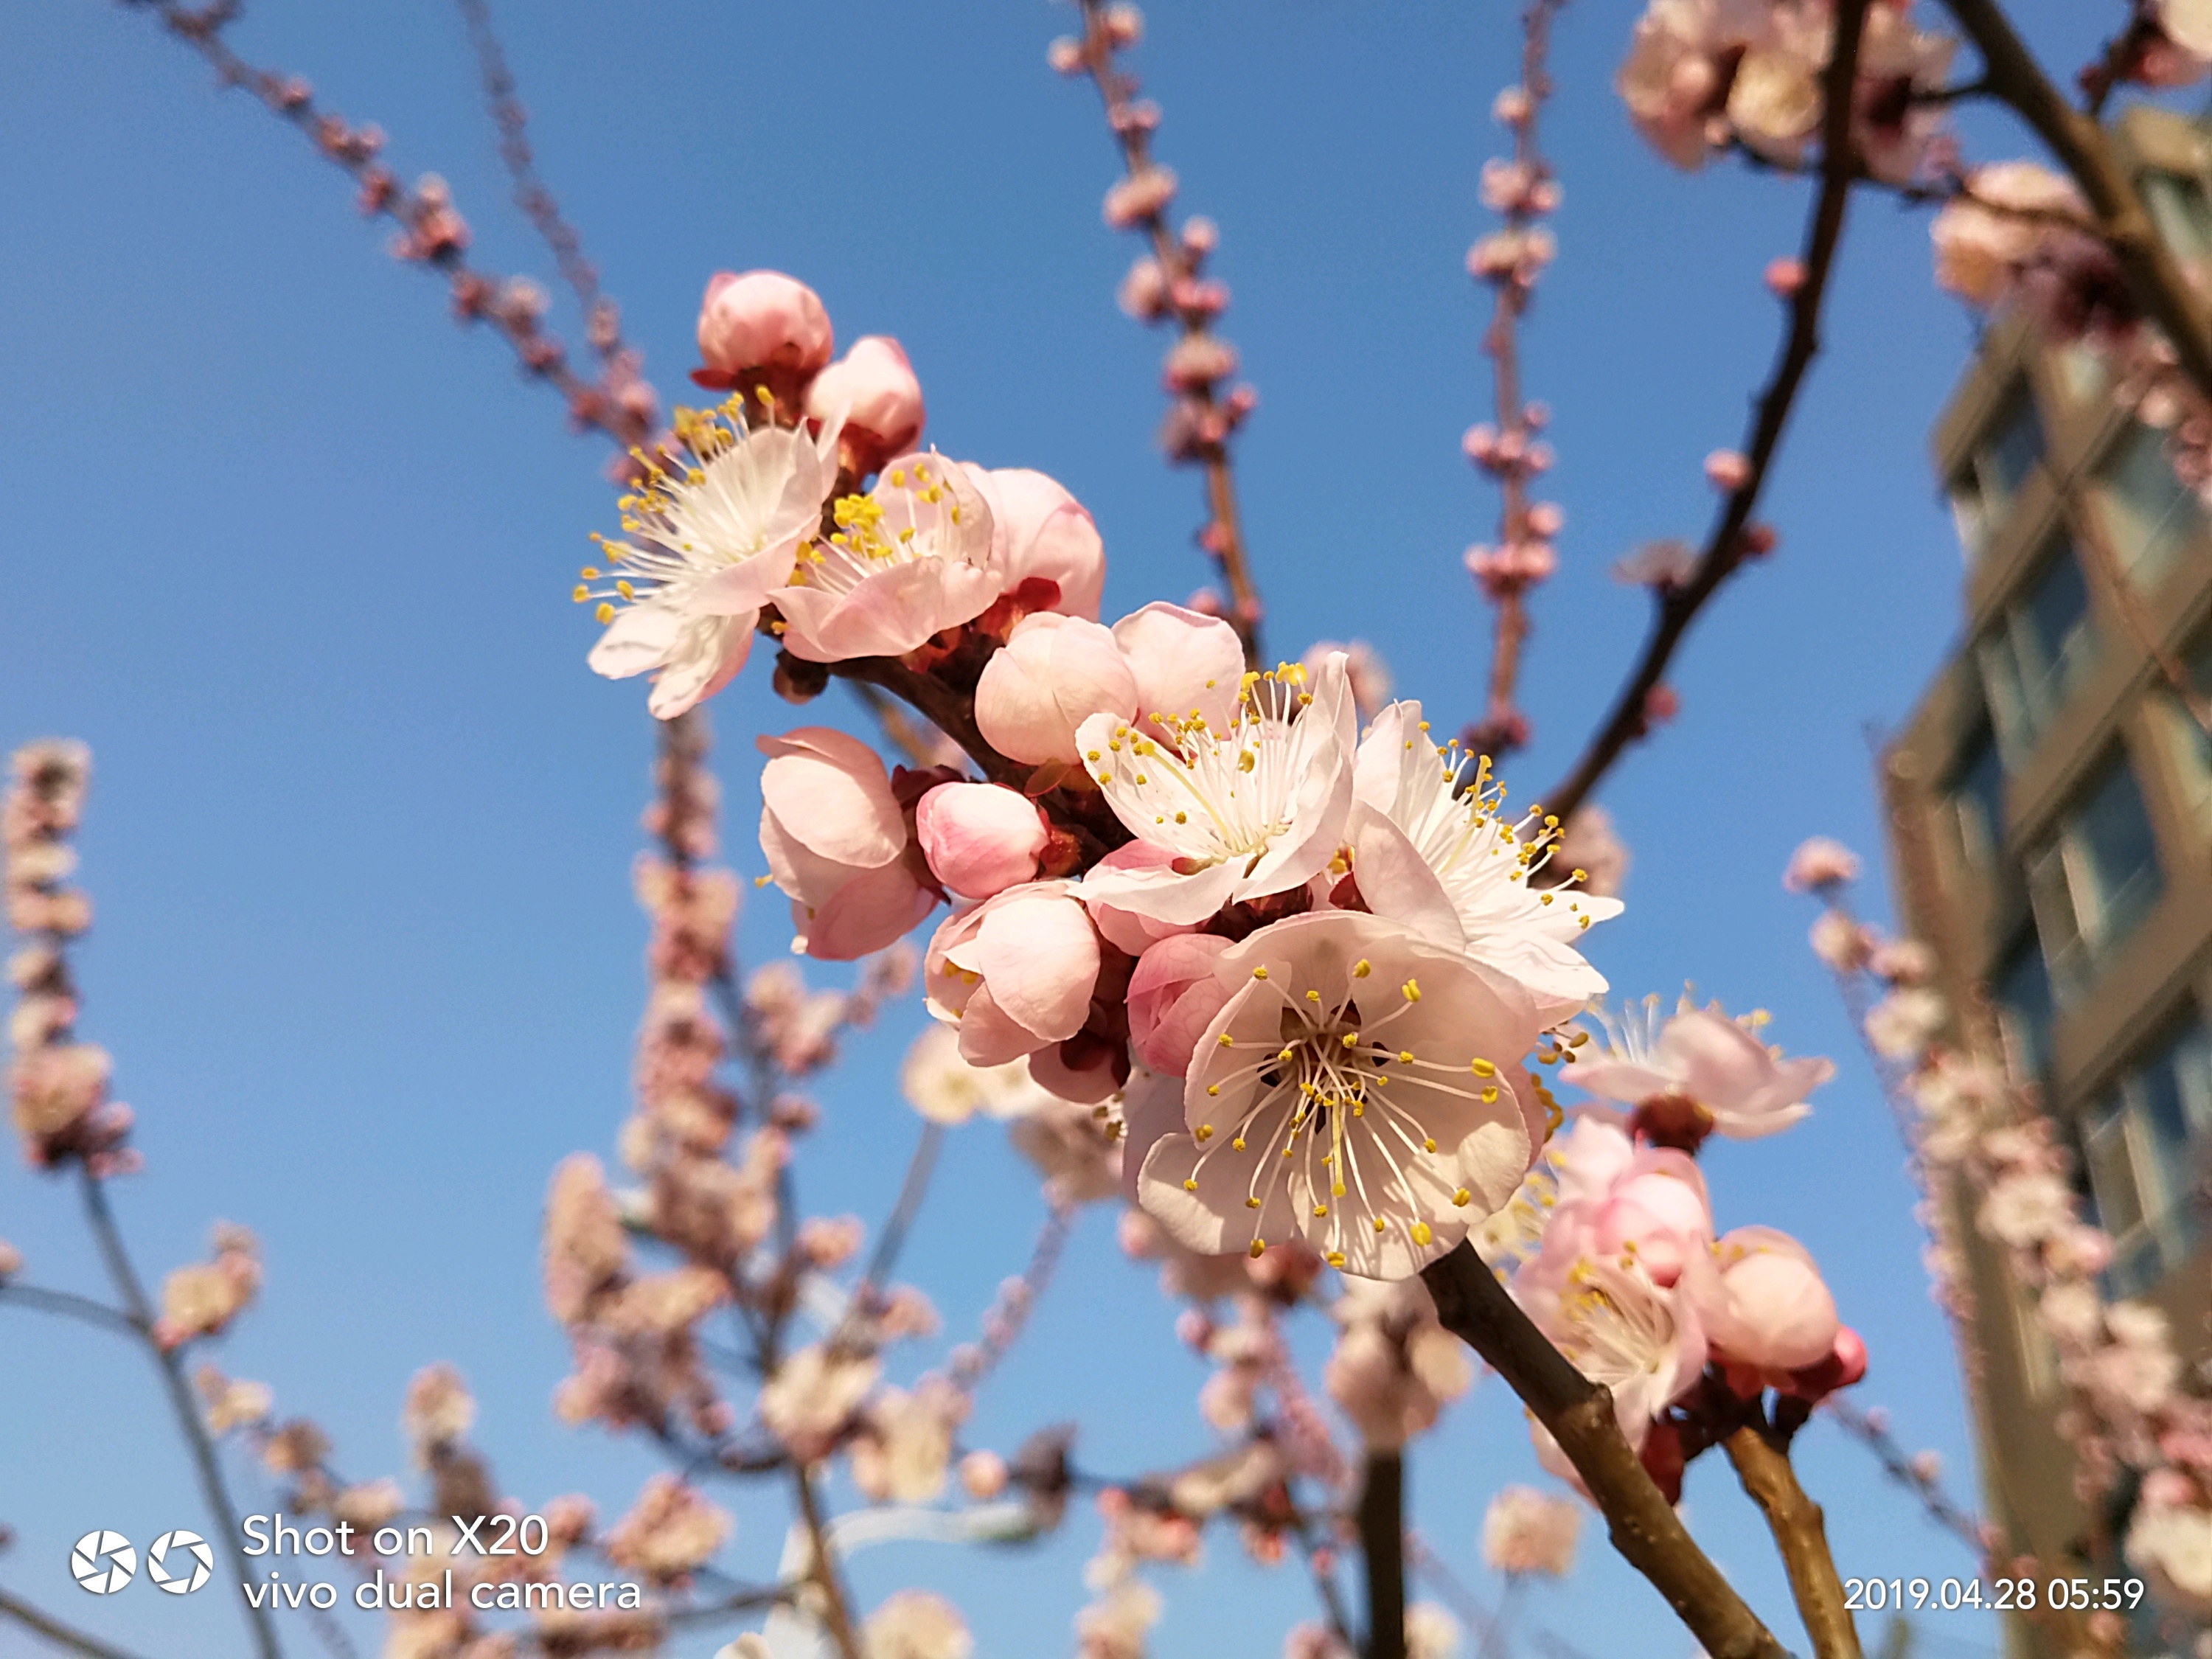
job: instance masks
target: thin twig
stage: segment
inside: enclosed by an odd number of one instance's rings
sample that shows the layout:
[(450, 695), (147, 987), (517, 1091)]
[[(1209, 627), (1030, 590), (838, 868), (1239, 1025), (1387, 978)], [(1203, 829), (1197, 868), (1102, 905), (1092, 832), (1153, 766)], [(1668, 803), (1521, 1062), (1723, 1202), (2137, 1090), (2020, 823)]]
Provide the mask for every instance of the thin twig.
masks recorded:
[(878, 1233), (876, 1247), (848, 1300), (846, 1313), (827, 1344), (833, 1351), (847, 1338), (893, 1269), (925, 1196), (944, 1139), (944, 1125), (934, 1121), (925, 1122), (909, 1160), (894, 1208)]
[(1817, 1659), (1862, 1659), (1859, 1642), (1825, 1532), (1822, 1510), (1802, 1489), (1784, 1447), (1771, 1439), (1762, 1424), (1747, 1424), (1730, 1433), (1722, 1443), (1745, 1490), (1765, 1516)]
[(1804, 377), (1820, 348), (1820, 314), (1843, 228), (1848, 197), (1858, 169), (1849, 132), (1857, 58), (1869, 0), (1838, 0), (1832, 56), (1825, 73), (1821, 182), (1809, 217), (1802, 258), (1805, 276), (1792, 301), (1790, 326), (1778, 363), (1757, 404), (1744, 481), (1730, 494), (1688, 580), (1658, 594), (1654, 627), (1635, 667), (1606, 719), (1563, 782), (1542, 798), (1548, 811), (1565, 822), (1629, 746), (1648, 732), (1650, 702), (1690, 624), (1750, 552), (1745, 535)]
[(1584, 1377), (1537, 1329), (1469, 1244), (1464, 1242), (1422, 1271), (1444, 1328), (1470, 1345), (1510, 1386), (1568, 1456), (1596, 1506), (1607, 1516), (1613, 1547), (1658, 1589), (1713, 1659), (1784, 1659), (1784, 1650), (1697, 1545), (1620, 1431), (1608, 1391)]
[[(243, 1585), (251, 1575), (240, 1538), (236, 1511), (228, 1495), (218, 1460), (177, 1351), (161, 1349), (148, 1335), (147, 1346), (160, 1371), (181, 1435), (186, 1443), (203, 1495), (236, 1581)], [(152, 1309), (116, 1224), (101, 1180), (87, 1170), (82, 1171), (82, 1187), (88, 1222), (106, 1266), (131, 1321), (149, 1334), (154, 1323)], [(258, 1659), (281, 1659), (281, 1650), (267, 1607), (257, 1607), (241, 1598)]]
[(87, 1659), (136, 1659), (136, 1656), (65, 1624), (5, 1589), (0, 1588), (0, 1613), (21, 1623), (48, 1643), (65, 1651), (87, 1656)]
[(378, 160), (383, 136), (372, 126), (356, 127), (334, 113), (319, 110), (304, 80), (251, 64), (230, 49), (220, 33), (236, 9), (219, 3), (198, 11), (169, 0), (119, 0), (126, 8), (150, 14), (213, 67), (222, 85), (244, 88), (271, 113), (297, 129), (322, 156), (360, 184), (362, 211), (388, 218), (399, 226), (398, 256), (441, 273), (448, 281), (458, 318), (487, 323), (511, 345), (526, 374), (551, 386), (563, 396), (574, 424), (599, 429), (626, 452), (648, 439), (657, 411), (649, 388), (635, 377), (635, 353), (628, 353), (596, 384), (574, 373), (560, 339), (541, 328), (534, 309), (514, 303), (507, 278), (471, 265), (463, 254), (467, 228), (447, 204), (403, 185)]
[(1822, 1409), (1851, 1437), (1873, 1453), (1890, 1478), (1911, 1490), (1930, 1517), (1962, 1542), (1980, 1560), (1989, 1554), (1983, 1522), (1953, 1500), (1935, 1479), (1922, 1474), (1895, 1440), (1867, 1413), (1835, 1394), (1821, 1401)]
[(0, 1284), (0, 1303), (11, 1302), (28, 1308), (75, 1319), (143, 1340), (149, 1334), (146, 1329), (121, 1311), (90, 1298), (70, 1292), (13, 1283)]
[(1367, 1613), (1365, 1659), (1406, 1659), (1405, 1637), (1404, 1470), (1402, 1455), (1396, 1450), (1369, 1451), (1356, 1518), (1364, 1569)]
[[(1483, 745), (1498, 756), (1524, 741), (1525, 723), (1514, 708), (1522, 647), (1529, 631), (1523, 580), (1506, 580), (1495, 588), (1492, 654)], [(1516, 328), (1532, 298), (1532, 288), (1508, 273), (1493, 278), (1493, 309), (1482, 348), (1492, 362), (1494, 421), (1500, 435), (1518, 432), (1527, 440), (1529, 422), (1521, 386)], [(1515, 124), (1515, 164), (1540, 181), (1552, 176), (1538, 147), (1538, 120), (1553, 87), (1546, 68), (1551, 22), (1565, 0), (1529, 0), (1522, 14), (1523, 43), (1519, 86), (1528, 102), (1527, 114)], [(1501, 497), (1498, 533), (1500, 550), (1511, 550), (1530, 538), (1528, 471), (1520, 465), (1509, 465), (1498, 472)], [(1522, 232), (1540, 216), (1517, 202), (1504, 215), (1510, 231)]]
[(475, 52), (489, 112), (500, 133), (499, 153), (514, 185), (514, 198), (553, 254), (562, 276), (577, 298), (586, 318), (589, 343), (604, 362), (612, 362), (626, 350), (620, 335), (618, 311), (600, 290), (597, 270), (584, 256), (579, 234), (564, 218), (538, 170), (527, 133), (527, 112), (519, 100), (517, 86), (494, 27), (486, 0), (457, 0)]
[[(1264, 606), (1251, 573), (1228, 448), (1228, 434), (1237, 417), (1208, 381), (1179, 394), (1196, 405), (1201, 418), (1222, 422), (1220, 435), (1200, 435), (1190, 447), (1203, 471), (1210, 519), (1200, 541), (1218, 564), (1228, 591), (1229, 620), (1244, 646), (1248, 667), (1261, 666), (1261, 621)], [(1137, 108), (1134, 81), (1117, 69), (1106, 0), (1079, 0), (1084, 26), (1081, 49), (1084, 66), (1098, 89), (1128, 178), (1134, 179), (1154, 168), (1150, 154), (1150, 124)], [(1191, 256), (1159, 207), (1137, 221), (1134, 228), (1147, 240), (1166, 284), (1169, 307), (1186, 340), (1211, 338), (1209, 308), (1189, 301), (1197, 275)]]
[(848, 1598), (828, 1544), (811, 1464), (795, 1463), (793, 1468), (793, 1485), (802, 1522), (808, 1534), (812, 1557), (811, 1578), (822, 1592), (824, 1619), (842, 1659), (864, 1659), (850, 1610)]

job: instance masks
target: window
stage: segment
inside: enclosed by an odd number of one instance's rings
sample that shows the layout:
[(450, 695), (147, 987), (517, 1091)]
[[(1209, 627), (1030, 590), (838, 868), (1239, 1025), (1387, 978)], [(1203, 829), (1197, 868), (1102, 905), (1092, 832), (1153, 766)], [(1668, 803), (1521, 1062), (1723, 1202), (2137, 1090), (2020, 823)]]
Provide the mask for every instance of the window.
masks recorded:
[(1970, 559), (1978, 555), (2042, 458), (2045, 441), (2033, 400), (2025, 380), (2013, 386), (1998, 412), (1949, 486), (1950, 500), (1962, 547)]
[(2051, 1059), (2051, 1030), (2055, 1009), (2044, 954), (2034, 926), (2027, 924), (1998, 967), (1995, 987), (2000, 1029), (2008, 1069), (2018, 1084), (2039, 1083), (2048, 1076)]
[(2007, 766), (2015, 769), (2022, 763), (2078, 684), (2086, 678), (2094, 657), (2094, 635), (2085, 582), (2072, 548), (2063, 534), (2053, 544), (2039, 570), (2002, 613), (1978, 647), (1985, 694)]
[(2154, 170), (2145, 173), (2139, 180), (2142, 195), (2161, 237), (2182, 262), (2199, 262), (2212, 252), (2212, 203), (2209, 203), (2203, 181), (2195, 176)]
[(2169, 696), (2170, 712), (2181, 750), (2183, 784), (2203, 811), (2212, 811), (2212, 732), (2200, 715), (2212, 714), (2212, 634), (2207, 634), (2186, 656), (2185, 663), (2197, 706), (2194, 710), (2184, 705), (2179, 696)]
[(2115, 750), (2075, 804), (2065, 812), (2053, 837), (2029, 856), (2028, 884), (2053, 986), (2062, 1005), (2077, 995), (2153, 907), (2163, 888), (2153, 836), (2139, 788), (2123, 750)]
[(2085, 1153), (2100, 1220), (2115, 1243), (2112, 1289), (2119, 1296), (2140, 1292), (2187, 1255), (2203, 1224), (2191, 1193), (2205, 1182), (2212, 1146), (2212, 1035), (2201, 1015), (2193, 1012), (2178, 1026), (2169, 1028), (2091, 1112)]
[(2004, 780), (1992, 728), (1984, 716), (1954, 770), (1948, 793), (1948, 801), (1960, 848), (1970, 868), (1991, 870), (2003, 842), (2002, 794)]
[(2098, 499), (2102, 524), (2124, 574), (2137, 587), (2148, 591), (2164, 576), (2182, 549), (2200, 532), (2204, 520), (2196, 495), (2176, 477), (2163, 434), (2155, 428), (2135, 422), (2106, 459), (2100, 471)]

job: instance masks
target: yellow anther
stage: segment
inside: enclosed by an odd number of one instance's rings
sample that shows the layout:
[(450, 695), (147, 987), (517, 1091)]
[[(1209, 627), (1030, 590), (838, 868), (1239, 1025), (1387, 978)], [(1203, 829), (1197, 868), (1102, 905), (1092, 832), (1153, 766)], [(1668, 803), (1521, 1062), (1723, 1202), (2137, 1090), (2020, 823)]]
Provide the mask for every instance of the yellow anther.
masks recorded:
[(1379, 1235), (1384, 1233), (1387, 1230), (1387, 1223), (1380, 1217), (1374, 1218), (1372, 1224), (1374, 1232)]
[(1246, 1203), (1246, 1207), (1255, 1210), (1261, 1207), (1261, 1200), (1255, 1197), (1248, 1197)]
[(1363, 958), (1355, 963), (1352, 970), (1353, 978), (1364, 978), (1369, 976), (1371, 972), (1371, 965), (1367, 959)]
[(1486, 1103), (1493, 1103), (1498, 1097), (1498, 1091), (1496, 1085), (1492, 1085), (1481, 1090), (1480, 1097)]
[(1474, 1075), (1487, 1078), (1496, 1076), (1497, 1069), (1493, 1063), (1484, 1058), (1477, 1057), (1472, 1060), (1470, 1069)]
[(577, 603), (583, 603), (591, 596), (587, 586), (579, 583), (573, 590), (572, 594), (573, 600)]
[(1310, 989), (1304, 994), (1307, 1000), (1317, 1004), (1322, 1000), (1320, 994), (1317, 989)]
[(1418, 1003), (1421, 999), (1421, 993), (1416, 979), (1409, 978), (1401, 987), (1401, 995), (1407, 1003)]
[(1325, 1218), (1328, 1213), (1328, 1207), (1326, 1204), (1315, 1204), (1312, 1208), (1312, 1213), (1316, 1218)]
[(1263, 1240), (1255, 1237), (1249, 1248), (1249, 1255), (1256, 1260), (1263, 1255), (1267, 1247)]
[(1341, 1252), (1331, 1251), (1324, 1258), (1329, 1267), (1340, 1269), (1345, 1267), (1346, 1259)]
[(1218, 1085), (1208, 1085), (1207, 1092), (1210, 1097), (1218, 1097), (1221, 1091)]
[(1232, 1150), (1239, 1152), (1246, 1150), (1247, 1143), (1242, 1136), (1237, 1136), (1232, 1139), (1231, 1145)]
[(1415, 1057), (1412, 1051), (1401, 1049), (1397, 1056), (1401, 1063), (1409, 1064), (1413, 1062)]
[(1342, 1046), (1348, 1050), (1356, 1048), (1359, 1040), (1358, 1032), (1348, 1032), (1344, 1034), (1341, 1039)]
[(1265, 965), (1254, 968), (1253, 974), (1254, 979), (1264, 981), (1268, 978), (1268, 971)]
[(1194, 1138), (1199, 1143), (1202, 1144), (1210, 1139), (1215, 1132), (1212, 1124), (1202, 1124), (1194, 1132)]
[(1424, 1143), (1424, 1150), (1428, 1152), (1432, 1153), (1437, 1150), (1437, 1142), (1431, 1137), (1425, 1137)]
[(1194, 1193), (1197, 1189), (1197, 1184), (1194, 1179), (1187, 1178), (1182, 1184), (1185, 1192)]
[(1456, 1189), (1453, 1195), (1452, 1201), (1455, 1206), (1464, 1206), (1471, 1202), (1472, 1194), (1468, 1188), (1462, 1187)]
[(597, 620), (603, 625), (612, 622), (615, 613), (615, 607), (610, 603), (603, 601), (598, 605), (594, 613)]
[(1431, 1242), (1433, 1235), (1426, 1222), (1416, 1221), (1410, 1231), (1413, 1241), (1417, 1247), (1425, 1248)]
[(1218, 1041), (1219, 1045), (1224, 1048), (1233, 1047), (1233, 1039), (1230, 1034), (1224, 1031), (1219, 1035)]

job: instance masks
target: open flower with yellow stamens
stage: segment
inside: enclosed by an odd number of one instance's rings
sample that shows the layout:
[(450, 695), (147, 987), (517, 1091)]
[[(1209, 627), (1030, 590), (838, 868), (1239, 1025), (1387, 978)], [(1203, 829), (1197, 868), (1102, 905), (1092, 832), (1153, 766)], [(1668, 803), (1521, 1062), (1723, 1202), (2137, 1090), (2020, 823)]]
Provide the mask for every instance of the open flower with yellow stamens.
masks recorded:
[(1515, 1083), (1515, 1064), (1536, 1040), (1541, 1021), (1531, 1000), (1464, 957), (1365, 913), (1332, 911), (1303, 915), (1263, 928), (1220, 955), (1215, 971), (1235, 990), (1198, 1042), (1183, 1088), (1180, 1124), (1130, 1098), (1130, 1158), (1142, 1158), (1139, 1200), (1185, 1248), (1206, 1254), (1251, 1251), (1299, 1236), (1342, 1271), (1369, 1279), (1403, 1279), (1445, 1252), (1512, 1197), (1547, 1130), (1534, 1091)]
[(769, 596), (787, 623), (784, 643), (798, 658), (823, 663), (910, 652), (938, 633), (975, 618), (1001, 594), (1003, 572), (994, 555), (994, 521), (983, 494), (963, 467), (933, 453), (910, 454), (887, 464), (870, 493), (842, 497), (834, 504), (834, 529), (801, 550), (787, 584)]
[(658, 718), (673, 719), (728, 683), (747, 659), (758, 614), (769, 592), (789, 581), (799, 544), (817, 529), (838, 471), (836, 422), (815, 436), (776, 427), (750, 428), (734, 398), (715, 411), (677, 410), (674, 430), (682, 450), (659, 459), (637, 453), (644, 476), (620, 499), (625, 540), (595, 536), (611, 568), (586, 567), (573, 596), (580, 603), (594, 601), (605, 631), (587, 659), (593, 671), (611, 678), (656, 672), (648, 707)]
[[(1609, 1389), (1617, 1422), (1632, 1449), (1642, 1449), (1661, 1413), (1696, 1386), (1703, 1375), (1710, 1348), (1694, 1306), (1686, 1296), (1657, 1285), (1635, 1257), (1580, 1255), (1553, 1264), (1539, 1260), (1516, 1274), (1512, 1292), (1536, 1325), (1588, 1379)], [(1579, 1476), (1548, 1433), (1531, 1421), (1538, 1459), (1551, 1472), (1580, 1486)]]
[(1085, 898), (1176, 927), (1200, 923), (1226, 905), (1300, 887), (1325, 869), (1340, 845), (1351, 804), (1354, 712), (1340, 652), (1310, 677), (1297, 664), (1247, 676), (1224, 730), (1199, 711), (1144, 710), (1160, 738), (1114, 714), (1093, 714), (1077, 732), (1083, 759), (1115, 813), (1139, 841), (1170, 855), (1159, 862), (1113, 861), (1092, 870), (1084, 881)]
[(1577, 951), (1577, 941), (1590, 924), (1620, 914), (1621, 902), (1582, 890), (1580, 871), (1552, 887), (1531, 884), (1555, 852), (1560, 828), (1535, 809), (1515, 817), (1504, 810), (1505, 791), (1488, 777), (1486, 761), (1478, 763), (1475, 778), (1462, 790), (1466, 758), (1455, 746), (1432, 744), (1418, 702), (1398, 702), (1379, 714), (1357, 750), (1350, 840), (1358, 887), (1367, 907), (1443, 945), (1461, 949), (1525, 986), (1553, 1018), (1562, 1018), (1607, 989), (1607, 982)]

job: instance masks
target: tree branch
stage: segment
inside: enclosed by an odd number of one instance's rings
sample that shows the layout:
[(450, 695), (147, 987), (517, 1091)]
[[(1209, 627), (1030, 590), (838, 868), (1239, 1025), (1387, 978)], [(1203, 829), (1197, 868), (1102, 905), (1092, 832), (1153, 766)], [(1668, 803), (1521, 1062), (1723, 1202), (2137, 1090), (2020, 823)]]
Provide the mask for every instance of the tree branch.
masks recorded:
[(1399, 1451), (1372, 1450), (1368, 1454), (1357, 1519), (1364, 1567), (1367, 1613), (1366, 1659), (1406, 1659), (1405, 1626), (1404, 1497), (1403, 1458)]
[(1729, 1435), (1722, 1443), (1745, 1490), (1765, 1514), (1789, 1577), (1797, 1606), (1818, 1659), (1861, 1659), (1861, 1648), (1825, 1534), (1822, 1510), (1801, 1487), (1785, 1449), (1775, 1443), (1759, 1424), (1747, 1424)]
[(2098, 220), (2098, 233), (2119, 263), (2132, 294), (2172, 343), (2180, 368), (2203, 398), (2212, 401), (2212, 320), (2161, 235), (2104, 129), (2093, 114), (2074, 109), (2043, 71), (1993, 0), (1943, 0), (1943, 3), (1981, 52), (1990, 91), (2033, 127), (2079, 186)]
[[(1202, 431), (1190, 441), (1188, 453), (1202, 467), (1210, 520), (1200, 539), (1218, 564), (1229, 594), (1229, 621), (1243, 644), (1248, 667), (1261, 666), (1260, 625), (1263, 605), (1250, 570), (1228, 448), (1228, 438), (1245, 406), (1218, 398), (1212, 379), (1178, 393), (1194, 406), (1202, 427), (1218, 422), (1219, 432)], [(1158, 108), (1137, 105), (1135, 81), (1115, 67), (1115, 45), (1104, 0), (1079, 0), (1084, 21), (1080, 64), (1097, 86), (1130, 179), (1152, 171), (1149, 137)], [(1169, 227), (1164, 204), (1136, 219), (1133, 228), (1148, 241), (1166, 286), (1165, 311), (1175, 317), (1185, 341), (1213, 339), (1209, 322), (1220, 307), (1203, 302), (1194, 261), (1182, 239)], [(1233, 354), (1222, 378), (1234, 371)]]
[(1785, 1651), (1694, 1541), (1619, 1430), (1608, 1391), (1585, 1378), (1538, 1330), (1467, 1242), (1422, 1270), (1443, 1327), (1469, 1344), (1512, 1388), (1571, 1461), (1592, 1500), (1607, 1518), (1613, 1547), (1656, 1588), (1713, 1659), (1784, 1659)]
[(1731, 493), (1686, 583), (1660, 593), (1653, 630), (1608, 715), (1565, 780), (1542, 799), (1549, 813), (1568, 821), (1628, 746), (1648, 732), (1648, 706), (1690, 624), (1750, 552), (1745, 535), (1802, 383), (1820, 348), (1820, 314), (1842, 232), (1848, 198), (1858, 170), (1849, 131), (1856, 64), (1869, 0), (1838, 0), (1832, 57), (1825, 72), (1821, 182), (1808, 220), (1802, 258), (1805, 276), (1792, 301), (1790, 323), (1778, 362), (1757, 404), (1744, 481)]
[(149, 1333), (120, 1311), (93, 1299), (69, 1292), (13, 1283), (0, 1284), (0, 1303), (12, 1302), (26, 1307), (74, 1319), (143, 1340)]
[[(146, 1344), (159, 1369), (179, 1430), (187, 1445), (203, 1495), (236, 1583), (244, 1583), (251, 1574), (240, 1540), (236, 1511), (228, 1495), (216, 1452), (177, 1351), (162, 1350), (147, 1334)], [(149, 1334), (155, 1322), (151, 1305), (131, 1261), (98, 1176), (82, 1170), (82, 1186), (89, 1227), (131, 1322)], [(258, 1659), (281, 1659), (281, 1651), (268, 1607), (243, 1604)]]
[(823, 1617), (842, 1659), (863, 1659), (860, 1639), (853, 1621), (848, 1596), (830, 1549), (811, 1465), (795, 1462), (793, 1467), (793, 1485), (802, 1522), (808, 1533), (812, 1557), (811, 1577), (823, 1595)]
[(0, 1589), (0, 1613), (19, 1622), (52, 1644), (66, 1651), (85, 1656), (89, 1659), (136, 1659), (136, 1656), (66, 1625), (4, 1589)]

